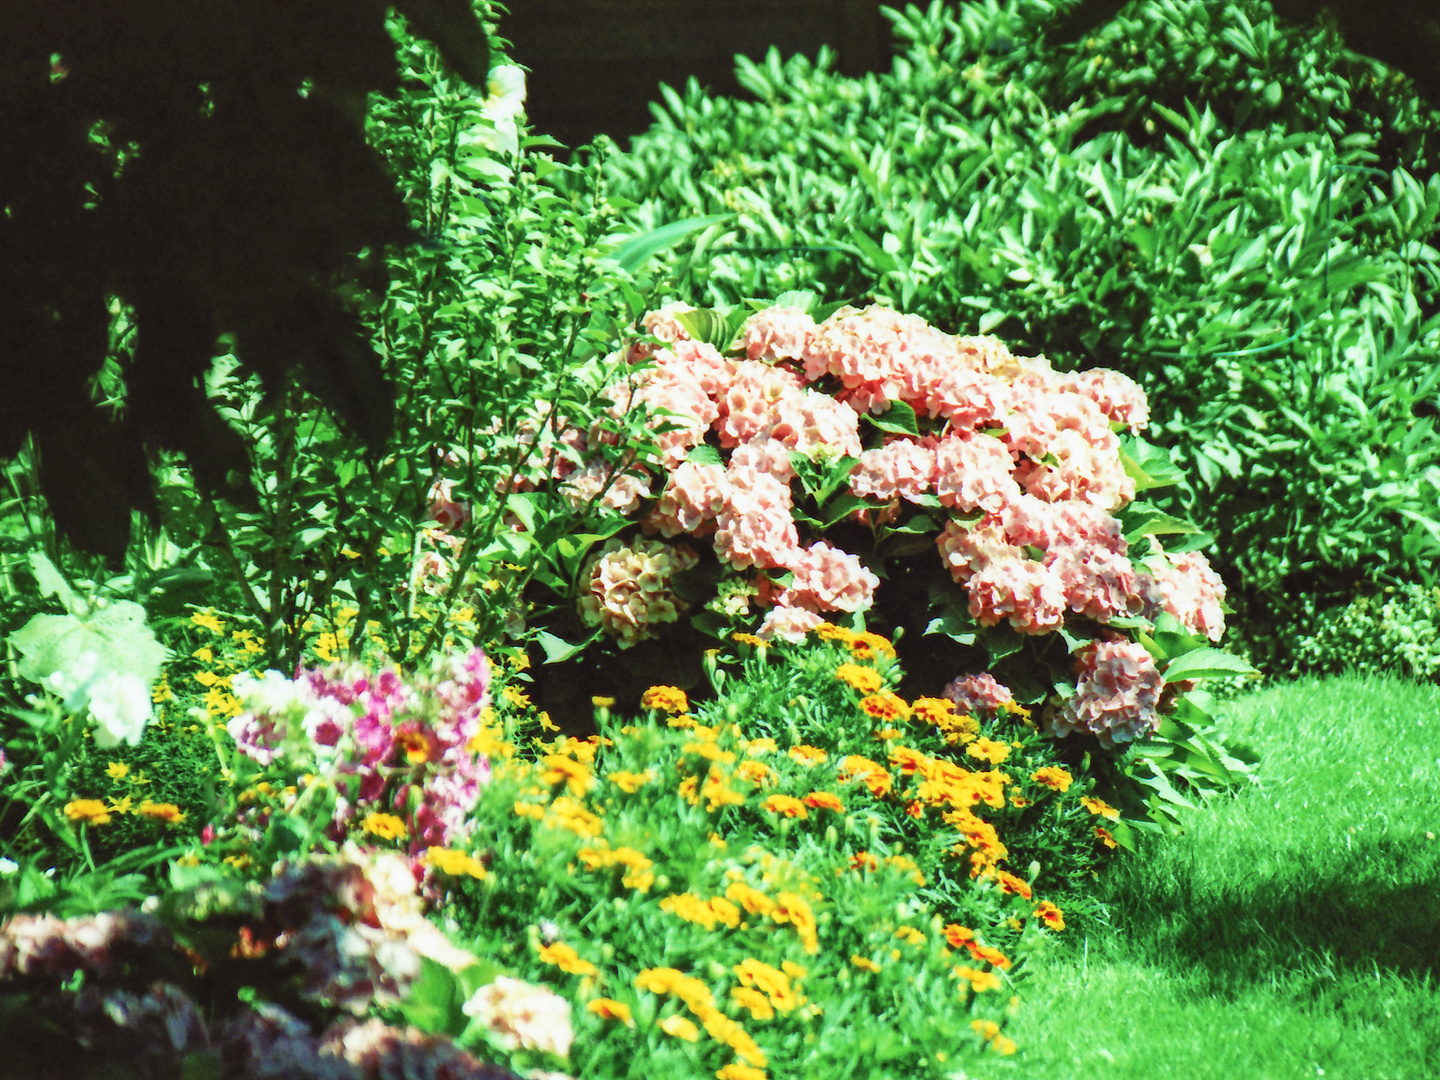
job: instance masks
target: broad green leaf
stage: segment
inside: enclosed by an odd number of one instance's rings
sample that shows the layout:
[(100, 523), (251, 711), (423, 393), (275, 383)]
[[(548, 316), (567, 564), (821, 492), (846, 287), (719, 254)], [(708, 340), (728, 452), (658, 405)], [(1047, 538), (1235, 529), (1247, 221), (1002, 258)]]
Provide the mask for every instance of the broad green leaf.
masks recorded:
[(900, 434), (905, 434), (918, 437), (919, 433), (917, 416), (912, 406), (902, 401), (896, 401), (883, 413), (878, 415), (866, 413), (865, 418), (874, 426), (883, 431)]
[(64, 576), (42, 552), (31, 552), (29, 559), (31, 569), (44, 596), (56, 596), (70, 613), (82, 617), (88, 605), (74, 593)]
[(670, 223), (644, 233), (638, 234), (623, 241), (615, 252), (615, 260), (625, 272), (633, 273), (656, 254), (674, 247), (696, 232), (717, 223), (734, 218), (733, 213), (698, 217)]
[(595, 634), (580, 643), (570, 643), (555, 635), (545, 631), (538, 631), (534, 638), (545, 653), (545, 664), (561, 663), (577, 655), (596, 639)]
[(1220, 649), (1199, 648), (1174, 658), (1166, 667), (1164, 674), (1167, 684), (1185, 680), (1194, 680), (1240, 676), (1258, 676), (1259, 672), (1242, 659)]

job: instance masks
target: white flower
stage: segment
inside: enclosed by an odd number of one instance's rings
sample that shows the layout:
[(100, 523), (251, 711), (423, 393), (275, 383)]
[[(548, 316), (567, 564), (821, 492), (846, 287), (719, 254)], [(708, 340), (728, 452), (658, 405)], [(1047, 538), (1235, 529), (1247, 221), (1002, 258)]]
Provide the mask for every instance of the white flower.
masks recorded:
[(97, 726), (94, 735), (95, 744), (100, 747), (113, 747), (123, 740), (133, 745), (140, 742), (145, 728), (152, 717), (152, 703), (149, 685), (138, 674), (108, 671), (94, 682), (90, 688), (89, 711)]
[(485, 1025), (505, 1048), (512, 1050), (521, 1047), (548, 1051), (563, 1057), (567, 1055), (574, 1035), (571, 1023), (569, 1002), (549, 990), (500, 975), (491, 983), (479, 989), (462, 1007), (462, 1012)]

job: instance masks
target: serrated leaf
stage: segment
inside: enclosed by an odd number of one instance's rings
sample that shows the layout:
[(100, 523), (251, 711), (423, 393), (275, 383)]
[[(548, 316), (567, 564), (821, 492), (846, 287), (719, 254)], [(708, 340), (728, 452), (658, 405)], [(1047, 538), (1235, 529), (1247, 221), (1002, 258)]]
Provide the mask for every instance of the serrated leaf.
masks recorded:
[(817, 294), (809, 290), (786, 291), (776, 297), (773, 306), (778, 307), (797, 308), (809, 314), (818, 302)]
[(1220, 649), (1200, 648), (1176, 657), (1168, 664), (1164, 673), (1167, 683), (1188, 680), (1242, 676), (1258, 676), (1259, 672), (1244, 660)]
[(686, 460), (699, 465), (723, 465), (723, 461), (717, 449), (707, 444), (700, 444), (690, 449), (686, 455)]
[(31, 553), (29, 559), (31, 570), (37, 581), (42, 595), (47, 596), (56, 596), (71, 614), (79, 616), (85, 613), (87, 606), (74, 592), (63, 575), (43, 553), (38, 551)]

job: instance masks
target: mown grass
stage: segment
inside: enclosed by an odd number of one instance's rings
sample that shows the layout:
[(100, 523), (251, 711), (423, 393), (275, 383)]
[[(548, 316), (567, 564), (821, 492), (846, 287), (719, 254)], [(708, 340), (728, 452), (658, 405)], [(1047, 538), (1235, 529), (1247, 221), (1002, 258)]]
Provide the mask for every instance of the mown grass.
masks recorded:
[(1110, 924), (1078, 932), (1040, 965), (1025, 987), (1025, 1004), (1012, 1030), (1021, 1052), (970, 1075), (976, 1080), (1013, 1076), (1036, 1080), (1192, 1078), (1411, 1080), (1440, 1076), (1440, 687), (1353, 675), (1268, 688), (1229, 702), (1223, 722), (1231, 738), (1262, 755), (1262, 784), (1190, 816), (1186, 833), (1153, 843), (1140, 859), (1116, 866), (1100, 887)]

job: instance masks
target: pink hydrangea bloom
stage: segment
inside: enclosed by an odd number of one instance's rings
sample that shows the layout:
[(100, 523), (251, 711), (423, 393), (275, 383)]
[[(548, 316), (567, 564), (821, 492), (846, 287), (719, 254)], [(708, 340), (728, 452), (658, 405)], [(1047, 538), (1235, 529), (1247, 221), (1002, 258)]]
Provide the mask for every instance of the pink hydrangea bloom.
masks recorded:
[(1106, 624), (1114, 618), (1139, 614), (1143, 605), (1136, 572), (1129, 558), (1101, 547), (1059, 547), (1045, 559), (1048, 568), (1058, 577), (1070, 610)]
[(622, 514), (632, 514), (644, 499), (652, 498), (649, 479), (636, 474), (638, 470), (617, 471), (619, 466), (596, 460), (572, 472), (557, 488), (572, 508), (578, 508), (598, 499), (598, 506)]
[(735, 448), (729, 459), (729, 467), (734, 470), (751, 469), (774, 476), (777, 480), (787, 484), (796, 476), (790, 457), (790, 448), (778, 439), (766, 436), (756, 438)]
[(819, 611), (842, 610), (852, 612), (866, 610), (872, 605), (874, 592), (879, 585), (879, 578), (862, 564), (858, 557), (835, 548), (824, 541), (818, 541), (800, 553), (799, 557), (786, 565), (793, 573), (793, 580), (779, 598), (779, 606), (798, 607)]
[(954, 702), (960, 712), (970, 714), (978, 712), (993, 713), (1014, 700), (1010, 689), (999, 683), (988, 671), (982, 673), (959, 677), (951, 681), (942, 692), (942, 696)]
[(587, 588), (578, 601), (579, 614), (588, 625), (602, 627), (624, 649), (656, 636), (655, 625), (676, 621), (688, 605), (670, 588), (672, 576), (696, 565), (699, 557), (685, 545), (670, 546), (655, 540), (640, 539), (629, 544), (612, 537), (590, 562)]
[(986, 565), (1000, 559), (1019, 559), (1025, 556), (1024, 550), (1008, 541), (997, 517), (992, 516), (970, 524), (948, 520), (936, 540), (942, 560), (956, 582), (963, 584)]
[(722, 447), (731, 448), (754, 438), (774, 425), (774, 409), (784, 396), (801, 392), (800, 378), (790, 371), (755, 361), (740, 361), (735, 366), (735, 371), (730, 384), (721, 390), (718, 400), (720, 417), (714, 428)]
[(824, 621), (821, 615), (803, 608), (778, 606), (770, 609), (756, 632), (757, 636), (766, 641), (779, 640), (795, 643), (804, 641), (808, 633)]
[(939, 441), (936, 450), (936, 492), (942, 504), (953, 509), (996, 513), (1020, 495), (1020, 489), (1011, 473), (1013, 464), (1009, 449), (1000, 439), (970, 431), (962, 431), (948, 435)]
[(454, 481), (446, 479), (439, 479), (433, 484), (428, 494), (429, 503), (426, 514), (427, 520), (436, 522), (442, 529), (453, 530), (463, 526), (470, 516), (469, 503), (456, 501), (453, 496)]
[(1094, 545), (1123, 556), (1127, 549), (1119, 521), (1104, 509), (1082, 502), (1048, 503), (1033, 495), (1023, 494), (1006, 506), (1002, 515), (1004, 535), (1012, 543), (1021, 547), (1032, 546), (1047, 552), (1059, 548), (1081, 548)]
[(1087, 440), (1079, 430), (1067, 429), (1056, 433), (1050, 444), (1049, 456), (1044, 464), (1026, 459), (1016, 467), (1015, 478), (1027, 492), (1051, 502), (1070, 501), (1085, 501), (1106, 510), (1118, 509), (1134, 499), (1135, 481), (1126, 473), (1120, 460), (1118, 443), (1110, 432), (1108, 441), (1097, 445)]
[(717, 555), (737, 570), (754, 566), (764, 569), (782, 566), (792, 560), (799, 545), (798, 531), (791, 515), (792, 499), (790, 487), (772, 476), (747, 467), (732, 467), (727, 472), (728, 486), (726, 502), (717, 519), (715, 542)]
[[(645, 405), (652, 412), (651, 434), (659, 449), (661, 466), (668, 469), (676, 468), (685, 459), (686, 451), (702, 442), (710, 425), (718, 418), (719, 409), (698, 382), (666, 372), (645, 382), (634, 396), (633, 403)], [(662, 425), (672, 430), (658, 430)]]
[(770, 423), (762, 427), (759, 433), (779, 441), (789, 449), (805, 454), (813, 459), (823, 452), (839, 455), (858, 456), (861, 452), (858, 417), (855, 411), (832, 397), (808, 389), (783, 395), (773, 406)]
[(714, 521), (724, 507), (728, 489), (725, 468), (720, 465), (685, 462), (673, 471), (656, 505), (644, 523), (650, 532), (657, 531), (668, 538), (684, 533), (698, 533), (706, 524)]
[(857, 496), (890, 500), (901, 497), (914, 501), (933, 490), (937, 477), (936, 441), (931, 437), (919, 440), (902, 437), (892, 439), (879, 448), (862, 451), (850, 477), (850, 489)]
[(1008, 383), (990, 373), (962, 368), (949, 368), (940, 372), (935, 380), (922, 388), (917, 386), (919, 405), (916, 409), (932, 417), (947, 419), (952, 428), (959, 430), (1007, 426), (1012, 396)]
[(1137, 383), (1122, 373), (1107, 369), (1093, 369), (1088, 371), (1068, 374), (1062, 377), (1059, 384), (1062, 388), (1082, 395), (1094, 401), (1110, 421), (1123, 426), (1136, 433), (1148, 426), (1149, 414), (1147, 396)]
[(779, 360), (804, 361), (810, 344), (817, 332), (817, 326), (812, 318), (801, 309), (774, 306), (757, 312), (748, 319), (741, 330), (740, 346), (750, 360), (775, 361)]
[(656, 351), (653, 358), (658, 371), (668, 378), (692, 384), (708, 397), (716, 399), (735, 377), (736, 361), (726, 358), (713, 346), (707, 343), (681, 339), (668, 348)]
[(805, 359), (805, 379), (812, 382), (827, 374), (837, 378), (845, 389), (839, 396), (859, 412), (883, 413), (893, 402), (907, 397), (907, 369), (926, 365), (929, 357), (953, 355), (953, 339), (918, 318), (875, 305), (860, 311), (843, 307), (820, 325)]
[(1211, 567), (1206, 557), (1199, 552), (1167, 553), (1160, 550), (1158, 542), (1154, 542), (1158, 557), (1146, 561), (1152, 568), (1152, 574), (1145, 584), (1145, 614), (1152, 619), (1162, 610), (1174, 616), (1191, 632), (1204, 635), (1213, 641), (1219, 641), (1224, 632), (1225, 624), (1223, 605), (1226, 593), (1223, 581)]
[(1044, 565), (1027, 558), (1002, 557), (988, 562), (971, 575), (967, 583), (970, 615), (989, 627), (1005, 620), (1020, 633), (1041, 634), (1058, 629), (1065, 618), (1066, 596), (1059, 578)]
[(1084, 731), (1095, 735), (1104, 748), (1114, 750), (1118, 743), (1130, 742), (1155, 730), (1159, 723), (1158, 707), (1164, 679), (1149, 653), (1139, 644), (1127, 641), (1104, 641), (1087, 646), (1076, 654), (1078, 680), (1075, 694), (1047, 722), (1054, 734), (1063, 736), (1075, 731)]
[(697, 309), (686, 302), (673, 301), (663, 305), (659, 308), (646, 314), (642, 320), (642, 325), (647, 333), (664, 341), (671, 342), (690, 340), (690, 336), (676, 318), (676, 314), (691, 312)]

